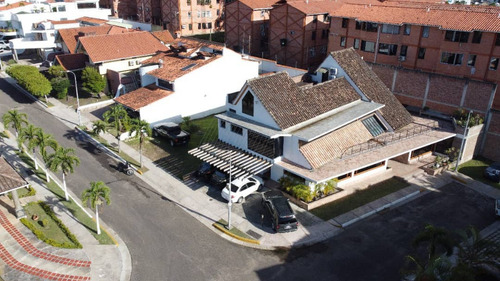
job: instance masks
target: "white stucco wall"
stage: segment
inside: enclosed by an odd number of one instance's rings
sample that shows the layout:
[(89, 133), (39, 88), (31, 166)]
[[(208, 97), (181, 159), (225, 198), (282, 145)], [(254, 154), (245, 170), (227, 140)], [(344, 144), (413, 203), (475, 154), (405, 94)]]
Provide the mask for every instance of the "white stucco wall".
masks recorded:
[(276, 64), (276, 62), (275, 61), (265, 60), (264, 59), (260, 61), (260, 72), (262, 73), (275, 72), (285, 71), (292, 77), (304, 75), (308, 71), (302, 69), (294, 68)]
[[(105, 62), (98, 66), (100, 75), (104, 75), (106, 74), (108, 69), (119, 72), (129, 71), (132, 70), (137, 69), (141, 66), (140, 62), (141, 62), (152, 57), (150, 54), (149, 56), (139, 57), (131, 59), (120, 60), (116, 61)], [(129, 65), (129, 61), (133, 63), (133, 65)]]
[(156, 77), (152, 76), (146, 73), (155, 69), (158, 69), (158, 65), (150, 65), (148, 66), (140, 67), (139, 70), (139, 74), (141, 78), (141, 87), (156, 83)]
[[(235, 110), (237, 114), (243, 117), (260, 123), (266, 125), (275, 129), (280, 130), (278, 125), (269, 113), (263, 106), (261, 102), (249, 87), (243, 87), (244, 92), (240, 92), (233, 102), (236, 102), (236, 104), (228, 104), (227, 108)], [(249, 92), (254, 96), (254, 112), (253, 116), (246, 114), (242, 112), (242, 101), (245, 96)]]
[[(226, 128), (222, 128), (220, 127), (220, 123), (221, 121), (219, 119), (219, 129), (218, 133), (219, 139), (243, 150), (248, 151), (248, 145), (247, 138), (248, 132), (244, 127), (243, 129), (243, 133), (244, 134), (240, 135), (231, 131), (231, 124), (227, 122), (226, 123)], [(255, 155), (255, 152), (251, 152), (254, 153)]]

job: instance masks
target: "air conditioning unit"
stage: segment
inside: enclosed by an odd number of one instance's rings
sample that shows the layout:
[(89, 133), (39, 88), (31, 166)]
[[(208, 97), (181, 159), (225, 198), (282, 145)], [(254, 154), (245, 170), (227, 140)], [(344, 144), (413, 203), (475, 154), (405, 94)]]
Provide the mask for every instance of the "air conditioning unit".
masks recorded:
[(397, 60), (401, 61), (405, 61), (406, 60), (406, 56), (399, 56), (399, 59)]

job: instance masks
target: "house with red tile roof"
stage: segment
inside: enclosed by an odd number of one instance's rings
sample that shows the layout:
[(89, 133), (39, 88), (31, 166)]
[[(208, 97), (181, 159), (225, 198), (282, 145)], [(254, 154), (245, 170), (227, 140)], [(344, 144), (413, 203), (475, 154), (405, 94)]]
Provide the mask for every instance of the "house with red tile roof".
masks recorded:
[(75, 48), (76, 53), (82, 53), (88, 55), (89, 59), (89, 63), (97, 68), (102, 75), (106, 74), (108, 70), (112, 70), (116, 72), (129, 72), (137, 69), (141, 66), (141, 62), (150, 58), (160, 52), (169, 50), (162, 43), (149, 32), (143, 31), (131, 32), (99, 35), (83, 36), (78, 38), (78, 42)]
[[(232, 172), (236, 178), (258, 173), (270, 172), (270, 178), (277, 181), (284, 176), (290, 176), (313, 188), (317, 185), (332, 180), (341, 187), (361, 178), (374, 177), (387, 172), (389, 159), (409, 164), (422, 155), (433, 151), (436, 143), (445, 143), (454, 137), (456, 133), (444, 130), (434, 121), (411, 116), (391, 92), (353, 49), (331, 52), (311, 78), (314, 83), (304, 85), (296, 82), (284, 71), (248, 80), (239, 92), (228, 99), (225, 112), (217, 115), (219, 127), (217, 142), (203, 145), (189, 152), (228, 173), (231, 160)], [(257, 158), (272, 165), (256, 164), (257, 170), (247, 164)], [(246, 154), (239, 161), (238, 153)]]

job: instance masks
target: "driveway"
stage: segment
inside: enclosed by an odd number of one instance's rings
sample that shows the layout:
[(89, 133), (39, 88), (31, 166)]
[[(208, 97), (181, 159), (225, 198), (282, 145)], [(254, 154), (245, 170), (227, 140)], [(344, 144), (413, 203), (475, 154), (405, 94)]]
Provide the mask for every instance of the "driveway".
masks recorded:
[(283, 256), (286, 266), (276, 266), (257, 271), (259, 276), (263, 280), (309, 280), (313, 277), (317, 280), (345, 280), (354, 281), (377, 280), (392, 281), (401, 280), (399, 272), (404, 263), (404, 256), (414, 253), (411, 244), (412, 239), (428, 223), (453, 231), (466, 228), (470, 224), (481, 230), (495, 221), (493, 199), (484, 196), (456, 182), (452, 182), (436, 191), (427, 194), (409, 203), (359, 222), (347, 228), (344, 232), (325, 242), (306, 248), (293, 250)]

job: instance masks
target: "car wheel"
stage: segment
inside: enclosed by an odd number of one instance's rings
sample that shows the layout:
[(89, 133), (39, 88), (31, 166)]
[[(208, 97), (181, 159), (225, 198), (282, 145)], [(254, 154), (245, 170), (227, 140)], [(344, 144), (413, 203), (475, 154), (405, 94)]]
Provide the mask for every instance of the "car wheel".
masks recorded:
[(237, 203), (242, 203), (244, 199), (245, 198), (242, 197), (238, 198)]
[(174, 141), (172, 140), (171, 139), (170, 144), (173, 148), (174, 146)]
[(273, 223), (272, 221), (271, 226), (274, 232), (277, 232), (277, 230), (276, 230), (274, 222)]

